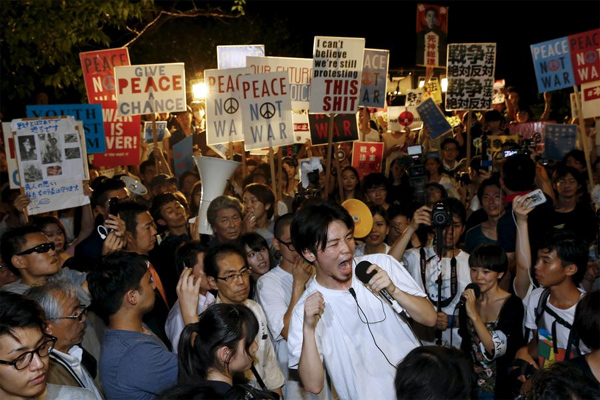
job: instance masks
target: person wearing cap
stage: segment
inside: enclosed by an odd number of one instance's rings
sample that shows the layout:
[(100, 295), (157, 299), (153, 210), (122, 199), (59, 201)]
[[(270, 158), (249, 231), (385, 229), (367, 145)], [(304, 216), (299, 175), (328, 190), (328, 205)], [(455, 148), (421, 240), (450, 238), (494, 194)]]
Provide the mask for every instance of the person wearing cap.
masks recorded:
[(177, 178), (173, 177), (166, 174), (157, 174), (150, 182), (150, 189), (153, 195), (156, 196), (160, 194), (169, 193), (173, 193), (177, 191)]

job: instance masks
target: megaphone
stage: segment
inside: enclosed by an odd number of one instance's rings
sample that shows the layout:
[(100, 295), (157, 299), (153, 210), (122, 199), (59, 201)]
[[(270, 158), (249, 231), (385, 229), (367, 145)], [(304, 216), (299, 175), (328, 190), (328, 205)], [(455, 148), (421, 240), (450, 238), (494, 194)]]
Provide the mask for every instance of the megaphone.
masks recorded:
[(242, 163), (213, 157), (193, 156), (200, 175), (202, 188), (201, 189), (201, 197), (199, 210), (197, 218), (199, 219), (199, 232), (202, 234), (212, 234), (212, 229), (207, 219), (207, 211), (210, 204), (216, 197), (223, 195), (227, 184), (227, 181)]
[(145, 195), (148, 191), (146, 187), (139, 181), (132, 177), (128, 176), (121, 176), (120, 180), (124, 182), (125, 183), (127, 188), (130, 192), (141, 196)]
[(373, 228), (373, 218), (371, 212), (365, 203), (356, 199), (348, 199), (341, 204), (348, 212), (352, 218), (355, 226), (354, 231), (354, 238), (362, 238), (367, 236)]

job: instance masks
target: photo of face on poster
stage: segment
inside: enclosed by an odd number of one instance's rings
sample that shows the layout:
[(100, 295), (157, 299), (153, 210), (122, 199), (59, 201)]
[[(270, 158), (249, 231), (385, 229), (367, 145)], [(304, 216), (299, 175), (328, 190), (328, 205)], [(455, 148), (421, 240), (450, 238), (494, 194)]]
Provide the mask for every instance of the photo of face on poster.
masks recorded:
[(20, 149), (21, 161), (33, 161), (37, 160), (35, 140), (34, 136), (18, 136), (18, 142)]
[(426, 4), (417, 4), (417, 22), (416, 26), (417, 38), (417, 65), (421, 65), (438, 67), (446, 65), (446, 48), (448, 28), (448, 7)]
[(59, 145), (59, 137), (57, 133), (50, 133), (46, 134), (39, 134), (38, 137), (40, 143), (41, 151), (42, 164), (46, 164), (57, 163), (62, 162), (62, 158), (61, 151)]

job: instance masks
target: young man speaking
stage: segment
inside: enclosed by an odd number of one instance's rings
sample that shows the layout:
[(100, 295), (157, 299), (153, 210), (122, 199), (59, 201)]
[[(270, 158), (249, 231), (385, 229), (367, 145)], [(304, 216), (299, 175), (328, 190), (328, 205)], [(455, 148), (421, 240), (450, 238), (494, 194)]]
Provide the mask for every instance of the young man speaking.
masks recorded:
[[(291, 233), (294, 246), (305, 259), (316, 267), (316, 279), (311, 282), (294, 309), (288, 336), (289, 367), (298, 369), (302, 383), (308, 392), (319, 393), (323, 387), (325, 368), (340, 398), (347, 399), (395, 399), (394, 381), (396, 366), (406, 355), (419, 344), (409, 325), (394, 311), (380, 293), (384, 288), (398, 304), (395, 308), (404, 310), (416, 321), (427, 326), (433, 326), (437, 320), (434, 307), (400, 263), (388, 255), (376, 254), (354, 258), (353, 219), (342, 206), (323, 202), (315, 205), (307, 205), (301, 209), (292, 222)], [(365, 286), (354, 274), (357, 264), (365, 260), (371, 264), (366, 272), (374, 274)]]

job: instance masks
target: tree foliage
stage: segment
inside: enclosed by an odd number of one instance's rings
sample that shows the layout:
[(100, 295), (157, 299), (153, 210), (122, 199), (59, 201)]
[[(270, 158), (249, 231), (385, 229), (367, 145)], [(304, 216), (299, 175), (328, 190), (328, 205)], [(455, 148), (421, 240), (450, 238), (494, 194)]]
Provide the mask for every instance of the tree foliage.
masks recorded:
[(56, 99), (77, 92), (84, 100), (85, 90), (79, 59), (80, 52), (131, 45), (139, 38), (159, 28), (167, 21), (181, 17), (237, 18), (244, 15), (245, 0), (235, 0), (230, 10), (224, 13), (220, 8), (211, 8), (207, 5), (199, 9), (193, 1), (115, 0), (15, 0), (2, 2), (0, 10), (1, 89), (3, 101), (29, 101), (34, 93), (51, 89)]

